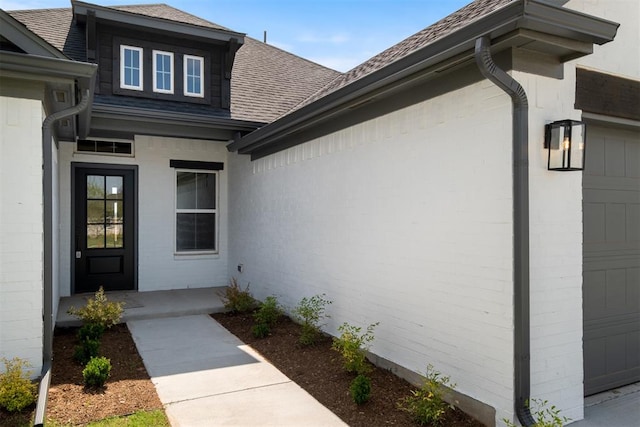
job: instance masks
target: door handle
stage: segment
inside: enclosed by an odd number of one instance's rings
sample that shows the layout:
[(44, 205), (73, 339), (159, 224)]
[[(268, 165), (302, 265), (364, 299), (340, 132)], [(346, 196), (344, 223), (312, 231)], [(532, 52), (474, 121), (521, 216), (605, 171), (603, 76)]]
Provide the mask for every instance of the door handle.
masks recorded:
[(81, 259), (82, 257), (82, 252), (80, 251), (76, 251), (75, 254), (75, 258), (77, 259)]

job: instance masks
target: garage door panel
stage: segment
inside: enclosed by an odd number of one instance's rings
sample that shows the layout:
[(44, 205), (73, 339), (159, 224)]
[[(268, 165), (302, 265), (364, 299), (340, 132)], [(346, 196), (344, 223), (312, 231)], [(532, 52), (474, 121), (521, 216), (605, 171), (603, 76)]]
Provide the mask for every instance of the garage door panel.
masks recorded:
[(625, 141), (609, 137), (605, 137), (605, 175), (608, 177), (625, 177), (626, 164), (625, 157)]
[(640, 144), (629, 143), (625, 145), (626, 157), (625, 162), (626, 160), (625, 168), (627, 177), (636, 178), (640, 178)]
[(583, 177), (583, 211), (584, 231), (583, 264), (584, 352), (585, 394), (591, 394), (640, 380), (640, 133), (601, 126), (591, 126), (588, 139), (587, 160)]

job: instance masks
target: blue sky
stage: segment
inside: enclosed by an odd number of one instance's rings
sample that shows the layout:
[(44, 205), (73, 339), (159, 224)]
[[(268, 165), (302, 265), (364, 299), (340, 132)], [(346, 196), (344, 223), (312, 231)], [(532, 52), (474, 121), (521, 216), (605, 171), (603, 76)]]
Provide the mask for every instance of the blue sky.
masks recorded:
[[(268, 42), (283, 49), (334, 69), (345, 71), (460, 8), (472, 0), (171, 0), (92, 0), (87, 2), (105, 6), (125, 4), (158, 3), (162, 2), (260, 40), (266, 29)], [(70, 7), (70, 0), (0, 0), (0, 7), (5, 10)]]

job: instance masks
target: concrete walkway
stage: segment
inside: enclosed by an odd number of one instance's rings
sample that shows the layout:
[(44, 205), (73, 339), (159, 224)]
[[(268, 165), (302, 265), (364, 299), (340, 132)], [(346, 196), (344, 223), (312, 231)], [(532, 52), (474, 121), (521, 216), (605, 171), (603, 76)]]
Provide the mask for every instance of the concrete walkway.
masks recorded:
[(129, 328), (172, 426), (346, 426), (340, 419), (287, 377), (207, 315), (188, 316), (154, 319), (132, 320), (127, 322)]

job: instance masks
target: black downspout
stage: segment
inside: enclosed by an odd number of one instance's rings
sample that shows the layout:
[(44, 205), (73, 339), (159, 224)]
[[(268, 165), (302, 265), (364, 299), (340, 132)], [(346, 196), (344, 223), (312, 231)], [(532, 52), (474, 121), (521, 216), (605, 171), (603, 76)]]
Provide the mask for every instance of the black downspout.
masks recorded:
[(52, 139), (53, 135), (52, 128), (56, 121), (79, 113), (87, 108), (89, 104), (90, 94), (88, 88), (83, 95), (80, 102), (74, 106), (47, 116), (43, 122), (42, 127), (43, 173), (43, 307), (43, 364), (39, 388), (38, 398), (34, 420), (34, 425), (38, 427), (44, 425), (44, 421), (51, 369), (54, 321), (53, 316), (53, 263), (52, 259), (53, 251), (53, 226), (52, 222), (53, 214), (53, 191), (52, 182), (53, 178), (52, 161)]
[(515, 408), (518, 419), (523, 426), (533, 426), (536, 422), (531, 415), (528, 405), (530, 394), (530, 362), (529, 253), (529, 194), (528, 171), (528, 103), (525, 91), (521, 85), (493, 62), (490, 50), (490, 40), (487, 35), (477, 39), (475, 45), (475, 59), (481, 73), (509, 95), (512, 99), (513, 191), (513, 222), (514, 290), (514, 318)]

